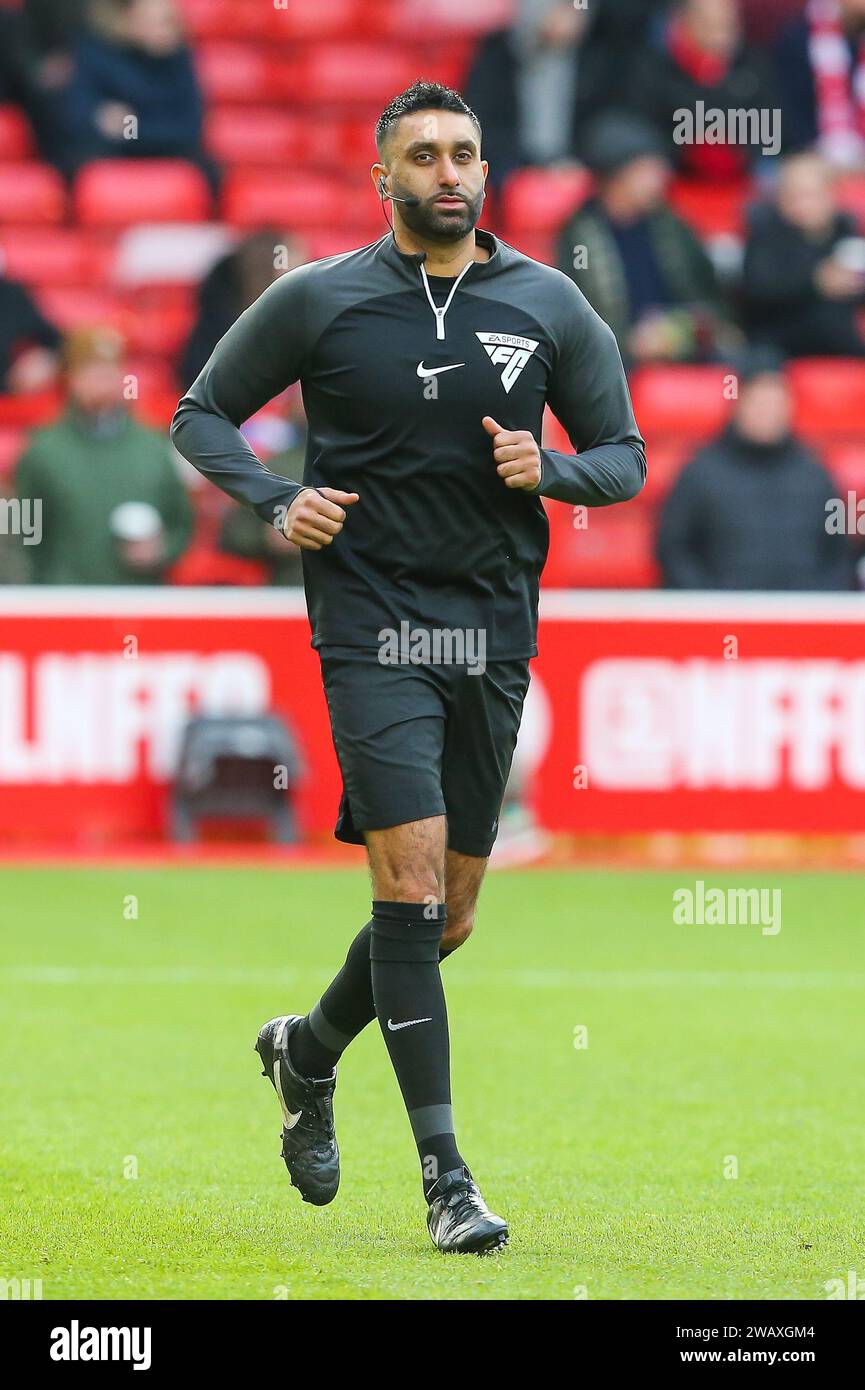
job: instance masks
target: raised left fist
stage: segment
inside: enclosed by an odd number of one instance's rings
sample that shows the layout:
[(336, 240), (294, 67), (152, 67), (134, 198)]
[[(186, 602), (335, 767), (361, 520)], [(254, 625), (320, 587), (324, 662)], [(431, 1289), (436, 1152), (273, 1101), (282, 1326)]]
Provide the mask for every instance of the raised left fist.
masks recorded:
[(491, 416), (485, 416), (482, 421), (483, 427), (492, 438), (494, 458), (497, 472), (507, 487), (533, 491), (540, 485), (542, 468), (539, 447), (532, 434), (527, 430), (513, 431), (504, 430)]

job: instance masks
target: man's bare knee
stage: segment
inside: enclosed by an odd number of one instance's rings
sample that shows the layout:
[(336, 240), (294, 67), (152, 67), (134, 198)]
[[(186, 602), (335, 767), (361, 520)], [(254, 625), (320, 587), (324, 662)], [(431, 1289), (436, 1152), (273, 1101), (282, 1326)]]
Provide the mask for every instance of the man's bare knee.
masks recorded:
[(444, 896), (444, 818), (432, 818), (387, 830), (368, 832), (367, 841), (374, 895), (378, 900), (416, 903), (440, 903)]
[(409, 870), (377, 874), (374, 883), (374, 890), (377, 899), (387, 901), (413, 903), (439, 903), (443, 896), (440, 880), (436, 874), (434, 866), (430, 865), (424, 870), (414, 866)]

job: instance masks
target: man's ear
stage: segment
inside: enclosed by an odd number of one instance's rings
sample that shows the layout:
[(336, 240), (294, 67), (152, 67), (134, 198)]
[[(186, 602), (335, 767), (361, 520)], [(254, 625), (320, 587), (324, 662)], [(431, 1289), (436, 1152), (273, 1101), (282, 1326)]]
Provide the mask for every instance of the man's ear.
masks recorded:
[(489, 166), (488, 161), (482, 159), (481, 164), (482, 172), (483, 174), (484, 184), (486, 183), (489, 171)]
[(370, 168), (370, 174), (376, 191), (379, 196), (387, 196), (382, 195), (380, 185), (382, 179), (387, 179), (387, 170), (385, 166), (378, 161)]

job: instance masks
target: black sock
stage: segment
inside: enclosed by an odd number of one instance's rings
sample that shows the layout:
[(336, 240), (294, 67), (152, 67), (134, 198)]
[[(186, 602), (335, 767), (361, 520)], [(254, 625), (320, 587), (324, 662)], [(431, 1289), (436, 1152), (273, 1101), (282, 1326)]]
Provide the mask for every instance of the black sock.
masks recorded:
[[(373, 998), (370, 959), (371, 921), (358, 934), (350, 946), (344, 965), (322, 997), (296, 1029), (291, 1040), (291, 1062), (301, 1075), (309, 1077), (328, 1077), (347, 1046), (376, 1016)], [(445, 959), (454, 949), (440, 948), (439, 959)]]
[(294, 1032), (291, 1041), (291, 1060), (297, 1071), (306, 1076), (321, 1077), (329, 1075), (350, 1042), (375, 1016), (370, 973), (370, 945), (372, 922), (368, 922), (361, 930), (350, 945), (344, 965), (322, 997)]
[(449, 1042), (446, 1008), (439, 967), (439, 944), (446, 920), (446, 906), (374, 901), (370, 956), (375, 1009), (406, 1106), (421, 1162), (425, 1195), (441, 1174), (464, 1165), (455, 1142), (451, 1103)]

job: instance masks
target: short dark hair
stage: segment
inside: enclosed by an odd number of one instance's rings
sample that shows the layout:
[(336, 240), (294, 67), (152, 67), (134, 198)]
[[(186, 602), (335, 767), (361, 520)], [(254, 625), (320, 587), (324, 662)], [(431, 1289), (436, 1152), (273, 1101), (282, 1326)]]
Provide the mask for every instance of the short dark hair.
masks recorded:
[(375, 138), (377, 147), (380, 153), (390, 133), (402, 117), (420, 110), (431, 109), (451, 112), (468, 116), (477, 130), (480, 141), (481, 127), (477, 115), (457, 91), (441, 83), (419, 79), (390, 101), (378, 120), (375, 129)]

